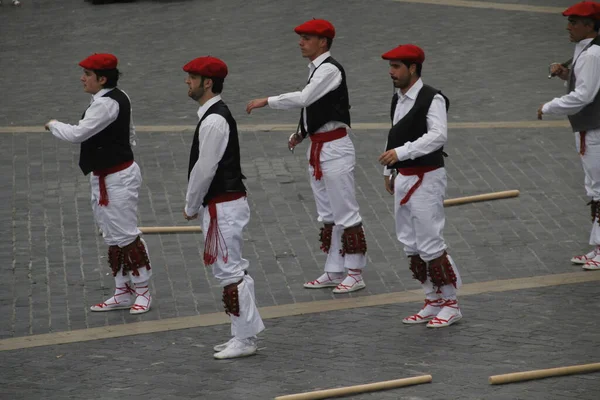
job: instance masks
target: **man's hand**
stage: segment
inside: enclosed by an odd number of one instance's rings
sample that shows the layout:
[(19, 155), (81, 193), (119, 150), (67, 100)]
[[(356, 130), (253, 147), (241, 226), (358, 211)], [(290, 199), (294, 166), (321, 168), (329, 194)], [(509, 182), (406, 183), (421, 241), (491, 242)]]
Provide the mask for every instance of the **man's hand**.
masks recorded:
[(542, 107), (541, 105), (537, 111), (537, 116), (538, 120), (542, 120), (543, 112), (542, 113), (543, 104)]
[(384, 176), (385, 186), (386, 191), (390, 194), (393, 195), (394, 193), (394, 181), (392, 180), (392, 176)]
[(265, 107), (268, 103), (268, 98), (263, 98), (261, 99), (254, 99), (247, 103), (246, 111), (249, 115), (253, 109)]
[(54, 119), (52, 119), (48, 121), (45, 125), (45, 130), (49, 131), (50, 130), (49, 125), (51, 123), (57, 121)]
[(302, 142), (304, 138), (303, 138), (301, 134), (295, 133), (294, 133), (289, 137), (288, 142), (288, 149), (293, 152), (294, 148), (300, 143)]
[(188, 221), (193, 220), (198, 218), (198, 213), (195, 214), (191, 216), (188, 216), (184, 208), (183, 212), (184, 218)]
[(381, 154), (379, 158), (379, 161), (381, 165), (391, 165), (399, 161), (395, 149), (391, 149)]
[(567, 68), (558, 63), (552, 63), (549, 68), (550, 76), (556, 76), (563, 80), (567, 80), (569, 75), (569, 68)]

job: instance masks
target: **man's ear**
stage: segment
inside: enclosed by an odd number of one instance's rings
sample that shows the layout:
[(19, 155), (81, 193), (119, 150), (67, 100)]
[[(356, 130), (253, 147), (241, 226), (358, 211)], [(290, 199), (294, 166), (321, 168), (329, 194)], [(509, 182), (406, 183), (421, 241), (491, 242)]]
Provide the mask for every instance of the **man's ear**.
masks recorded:
[(325, 49), (327, 48), (327, 38), (325, 37), (321, 37), (319, 38), (320, 40), (320, 46)]
[(417, 70), (416, 64), (411, 64), (409, 68), (409, 71), (411, 76), (415, 74), (416, 72), (416, 68)]
[(212, 91), (213, 84), (213, 80), (210, 78), (205, 78), (204, 81), (204, 89), (211, 89)]
[(102, 76), (98, 77), (97, 75), (97, 79), (99, 83), (103, 86), (106, 84), (107, 80), (108, 79), (104, 76)]

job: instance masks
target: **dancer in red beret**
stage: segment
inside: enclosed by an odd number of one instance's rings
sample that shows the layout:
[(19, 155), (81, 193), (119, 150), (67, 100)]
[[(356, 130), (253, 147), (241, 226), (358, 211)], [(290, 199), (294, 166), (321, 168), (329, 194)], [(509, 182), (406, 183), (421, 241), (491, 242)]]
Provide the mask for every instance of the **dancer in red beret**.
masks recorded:
[(140, 236), (141, 232), (137, 226), (137, 215), (138, 195), (142, 180), (140, 169), (134, 159), (132, 148), (135, 144), (135, 129), (133, 123), (130, 100), (126, 93), (117, 88), (119, 74), (116, 57), (111, 54), (93, 54), (78, 64), (84, 69), (81, 78), (84, 91), (92, 95), (91, 102), (77, 125), (71, 125), (51, 119), (44, 127), (58, 138), (73, 143), (81, 143), (79, 165), (84, 175), (90, 174), (93, 213), (96, 223), (102, 231), (105, 242), (108, 246), (108, 262), (114, 276), (116, 289), (113, 297), (91, 307), (92, 311), (98, 312), (129, 309), (131, 314), (139, 314), (149, 311), (152, 300), (149, 289), (149, 280), (152, 274), (146, 243)]
[(218, 58), (208, 56), (194, 59), (182, 68), (188, 75), (185, 81), (188, 86), (188, 96), (199, 103), (198, 116), (199, 120), (192, 143), (188, 174), (188, 184), (184, 217), (188, 220), (201, 219), (205, 241), (204, 264), (212, 267), (213, 274), (223, 288), (223, 300), (226, 312), (231, 318), (231, 333), (233, 337), (227, 342), (214, 347), (215, 359), (226, 359), (254, 355), (257, 350), (257, 334), (264, 330), (264, 325), (255, 303), (254, 281), (247, 272), (250, 263), (242, 257), (243, 230), (249, 221), (250, 213), (241, 167), (239, 142), (236, 122), (227, 106), (220, 97), (228, 71), (226, 64)]
[(311, 138), (311, 145), (307, 152), (309, 164), (310, 181), (316, 204), (318, 220), (324, 224), (320, 234), (321, 249), (328, 254), (323, 274), (316, 279), (304, 284), (305, 288), (311, 289), (333, 287), (333, 293), (347, 293), (366, 288), (361, 272), (366, 267), (366, 254), (367, 246), (356, 196), (354, 178), (355, 150), (348, 133), (350, 126), (349, 100), (345, 70), (331, 55), (330, 50), (335, 33), (334, 26), (326, 20), (313, 19), (295, 28), (295, 32), (300, 36), (299, 44), (302, 56), (310, 59), (308, 84), (300, 91), (250, 101), (247, 106), (247, 112), (267, 105), (274, 109), (302, 108), (298, 131), (290, 136), (288, 145), (291, 150), (307, 136)]
[[(427, 323), (428, 328), (437, 328), (449, 326), (462, 318), (457, 299), (456, 290), (461, 284), (459, 272), (455, 263), (447, 253), (447, 248), (443, 236), (445, 218), (443, 201), (445, 196), (447, 183), (443, 147), (447, 140), (447, 112), (450, 102), (440, 91), (423, 83), (421, 73), (425, 55), (422, 49), (412, 44), (404, 44), (384, 53), (381, 58), (389, 61), (389, 73), (396, 90), (392, 100), (391, 113), (392, 127), (389, 132), (385, 151), (378, 159), (384, 167), (385, 190), (394, 195), (396, 230), (398, 240), (402, 243), (414, 278), (420, 281), (426, 296), (424, 307), (417, 313), (402, 320), (407, 324)], [(392, 172), (398, 175), (393, 179)]]
[(538, 111), (538, 118), (542, 119), (543, 114), (567, 115), (575, 136), (576, 147), (579, 152), (585, 176), (584, 184), (587, 195), (590, 199), (592, 227), (589, 242), (594, 247), (589, 253), (575, 256), (571, 259), (572, 263), (581, 265), (586, 270), (600, 270), (600, 264), (600, 38), (597, 33), (600, 26), (600, 3), (585, 1), (576, 4), (564, 11), (563, 15), (568, 17), (567, 29), (572, 42), (576, 43), (571, 67), (567, 67), (571, 61), (564, 64), (551, 64), (550, 74), (568, 82), (568, 92), (564, 96), (556, 98), (540, 107)]

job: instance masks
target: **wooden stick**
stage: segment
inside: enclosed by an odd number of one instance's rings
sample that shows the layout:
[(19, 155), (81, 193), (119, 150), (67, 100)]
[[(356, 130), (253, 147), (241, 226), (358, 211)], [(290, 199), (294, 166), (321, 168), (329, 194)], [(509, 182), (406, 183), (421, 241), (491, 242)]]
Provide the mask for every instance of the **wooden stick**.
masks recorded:
[(324, 399), (328, 398), (375, 391), (383, 390), (419, 384), (432, 382), (432, 375), (422, 375), (424, 376), (385, 381), (353, 386), (323, 390), (301, 393), (276, 397), (275, 400), (307, 400)]
[[(496, 192), (478, 195), (450, 199), (444, 200), (444, 206), (448, 207), (451, 206), (465, 204), (475, 202), (485, 201), (508, 198), (519, 196), (519, 190), (510, 190), (508, 191)], [(160, 233), (175, 233), (198, 232), (202, 232), (201, 226), (167, 226), (163, 227), (157, 226), (159, 227), (142, 227), (138, 228), (145, 234)]]
[(519, 196), (520, 193), (519, 190), (511, 190), (507, 191), (503, 191), (471, 196), (448, 199), (444, 201), (444, 206), (447, 207), (457, 205), (465, 204), (475, 202), (486, 201), (500, 199), (510, 198)]
[(491, 376), (489, 378), (489, 383), (493, 385), (496, 384), (502, 384), (518, 382), (529, 380), (540, 379), (550, 377), (592, 372), (600, 370), (600, 363), (594, 363), (592, 364), (588, 364), (554, 368), (513, 373)]
[(143, 234), (160, 233), (173, 233), (196, 232), (202, 232), (202, 228), (199, 226), (159, 226), (155, 227), (139, 227)]

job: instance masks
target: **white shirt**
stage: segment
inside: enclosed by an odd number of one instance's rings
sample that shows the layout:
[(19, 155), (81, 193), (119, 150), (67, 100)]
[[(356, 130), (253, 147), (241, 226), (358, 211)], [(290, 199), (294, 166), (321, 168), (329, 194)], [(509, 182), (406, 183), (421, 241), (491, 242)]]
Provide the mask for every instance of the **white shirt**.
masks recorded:
[[(218, 168), (218, 164), (225, 152), (228, 142), (230, 130), (226, 119), (220, 115), (216, 114), (210, 114), (201, 124), (199, 130), (199, 157), (190, 174), (186, 197), (186, 204), (185, 211), (188, 216), (192, 216), (198, 213), (202, 206), (203, 200), (207, 193)], [(198, 113), (199, 120), (202, 119), (209, 108), (222, 99), (218, 94), (199, 108)]]
[(572, 66), (576, 79), (574, 90), (559, 98), (555, 98), (551, 101), (543, 105), (542, 110), (543, 114), (574, 115), (580, 111), (594, 100), (600, 88), (600, 46), (592, 46), (587, 49), (584, 48), (594, 39), (589, 38), (576, 43)]
[[(119, 103), (111, 98), (102, 96), (114, 89), (112, 88), (107, 89), (102, 89), (92, 96), (91, 104), (86, 111), (83, 119), (76, 125), (71, 125), (57, 121), (53, 121), (48, 124), (49, 129), (52, 134), (58, 138), (73, 143), (80, 143), (90, 138), (104, 129), (117, 119), (119, 112)], [(136, 143), (136, 138), (135, 127), (133, 123), (133, 118), (131, 112), (130, 125), (130, 142), (133, 147)]]
[[(440, 94), (436, 94), (431, 104), (426, 117), (427, 125), (427, 132), (422, 136), (413, 142), (407, 142), (403, 145), (394, 149), (395, 150), (399, 161), (418, 158), (431, 153), (439, 149), (447, 143), (447, 115), (445, 99)], [(394, 125), (400, 121), (412, 108), (419, 93), (423, 86), (423, 81), (419, 78), (411, 88), (404, 94), (397, 88), (398, 102), (394, 112), (393, 123)], [(391, 170), (384, 166), (384, 175), (387, 176), (391, 175)]]
[[(302, 91), (291, 92), (268, 98), (268, 104), (271, 109), (281, 109), (306, 108), (330, 92), (339, 87), (342, 82), (342, 76), (341, 72), (337, 67), (330, 63), (322, 64), (332, 54), (328, 51), (316, 58), (308, 64), (309, 72), (309, 78), (315, 69), (316, 71)], [(341, 127), (350, 128), (345, 124), (338, 121), (333, 121), (325, 124), (314, 133), (326, 132), (334, 130)], [(303, 122), (305, 129), (308, 129), (306, 112), (305, 110)]]

